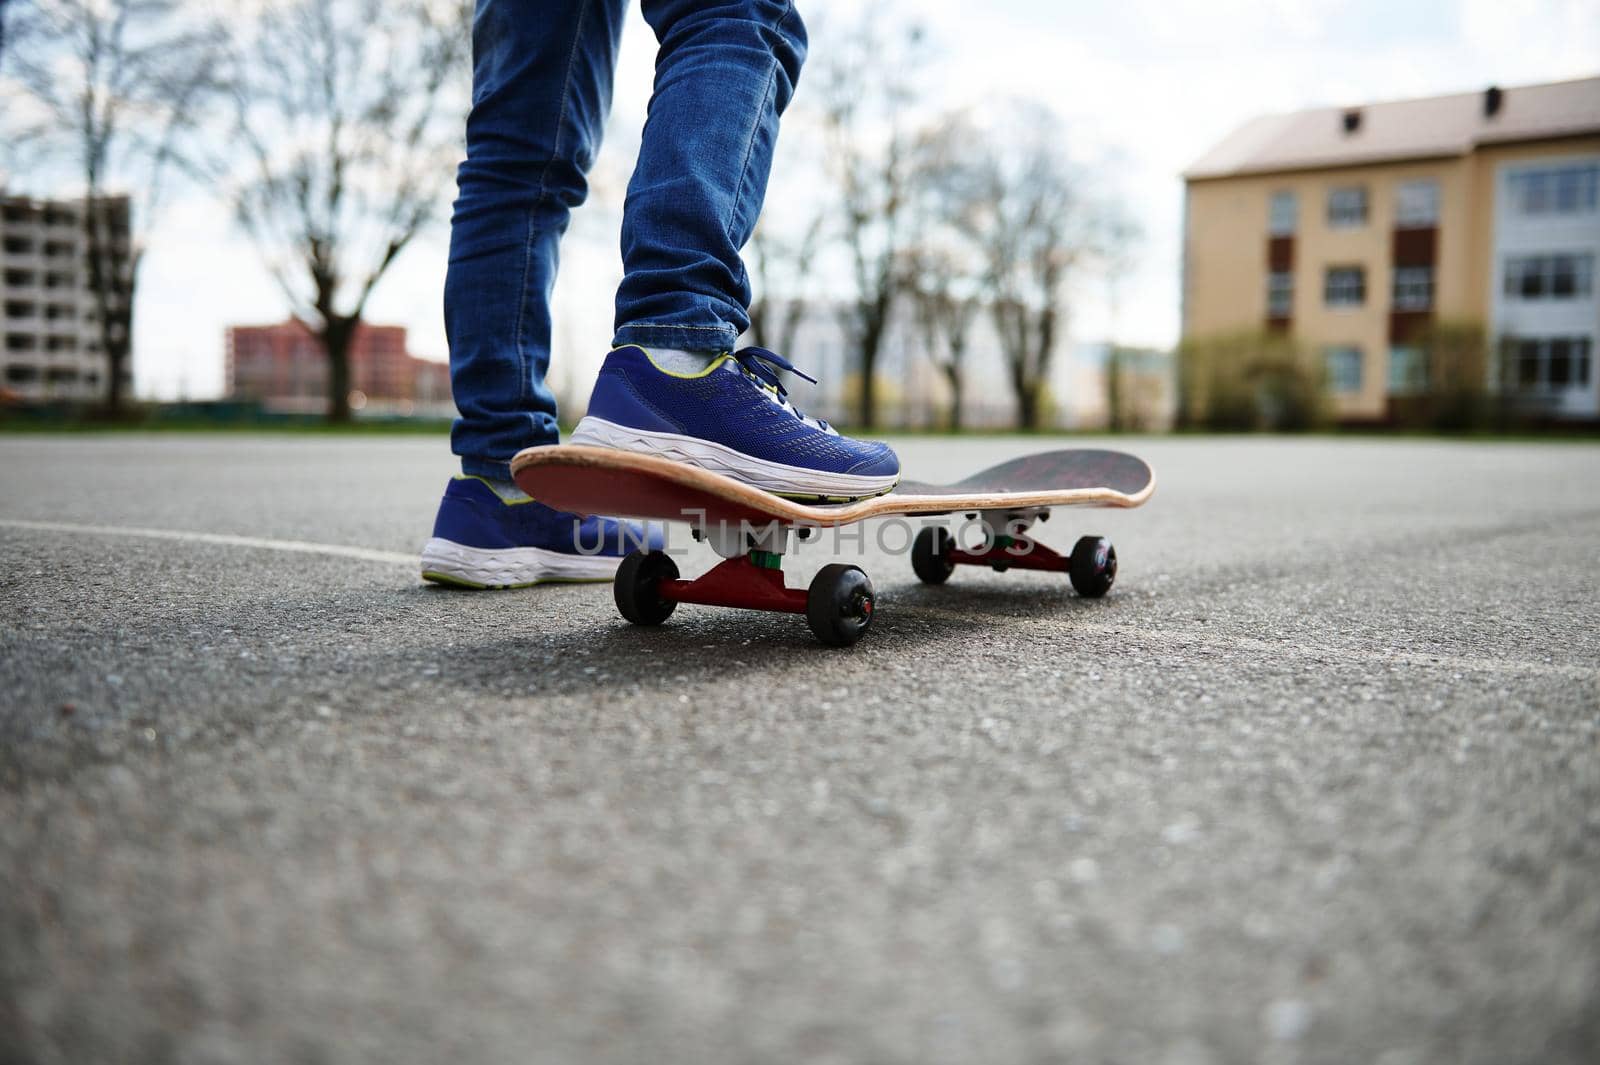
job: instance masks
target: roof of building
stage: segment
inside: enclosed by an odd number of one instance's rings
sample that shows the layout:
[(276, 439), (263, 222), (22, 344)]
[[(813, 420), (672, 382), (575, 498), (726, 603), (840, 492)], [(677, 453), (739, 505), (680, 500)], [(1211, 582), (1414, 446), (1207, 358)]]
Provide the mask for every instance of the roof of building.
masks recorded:
[[(1484, 144), (1538, 140), (1600, 132), (1600, 77), (1410, 100), (1313, 109), (1290, 114), (1261, 116), (1239, 127), (1185, 172), (1188, 180), (1357, 165), (1405, 159), (1463, 155)], [(1498, 91), (1498, 106), (1491, 114), (1490, 95)], [(1356, 116), (1354, 130), (1346, 129), (1351, 115)]]

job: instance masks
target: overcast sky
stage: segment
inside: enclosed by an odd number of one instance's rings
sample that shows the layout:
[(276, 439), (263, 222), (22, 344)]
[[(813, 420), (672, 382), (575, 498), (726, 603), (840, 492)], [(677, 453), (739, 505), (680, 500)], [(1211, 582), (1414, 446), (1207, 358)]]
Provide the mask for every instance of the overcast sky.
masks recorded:
[[(1257, 114), (1600, 74), (1600, 0), (1150, 0), (991, 0), (982, 6), (959, 0), (920, 0), (915, 4), (940, 44), (939, 91), (948, 105), (1018, 94), (1047, 100), (1065, 116), (1077, 156), (1095, 166), (1101, 183), (1121, 196), (1146, 233), (1135, 274), (1122, 284), (1113, 321), (1103, 284), (1085, 284), (1074, 294), (1073, 339), (1169, 346), (1177, 339), (1182, 170), (1234, 127)], [(284, 317), (283, 300), (221, 207), (196, 194), (169, 204), (151, 238), (140, 288), (135, 351), (136, 389), (144, 396), (215, 396), (221, 389), (223, 332), (227, 324), (268, 322)], [(552, 376), (583, 387), (611, 337), (610, 294), (619, 276), (613, 220), (596, 213), (571, 234), (557, 296), (558, 350), (565, 358)], [(447, 234), (442, 226), (407, 252), (375, 295), (369, 317), (410, 327), (413, 352), (445, 358), (440, 304)], [(625, 34), (616, 99), (617, 127), (608, 146), (612, 166), (637, 136), (650, 86), (654, 39), (635, 11)], [(857, 4), (800, 0), (801, 12), (844, 20)], [(775, 174), (771, 197), (785, 196), (784, 173)]]

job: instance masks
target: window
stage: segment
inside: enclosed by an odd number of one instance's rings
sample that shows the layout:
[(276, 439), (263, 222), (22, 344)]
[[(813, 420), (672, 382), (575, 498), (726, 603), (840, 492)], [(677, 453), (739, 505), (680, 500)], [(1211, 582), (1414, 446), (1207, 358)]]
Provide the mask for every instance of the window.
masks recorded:
[(22, 270), (6, 270), (4, 274), (4, 282), (7, 287), (30, 287), (34, 285), (36, 276), (32, 271)]
[(32, 334), (23, 334), (11, 333), (6, 336), (6, 351), (36, 351), (36, 336)]
[(1586, 297), (1591, 294), (1593, 285), (1594, 258), (1592, 254), (1576, 255), (1557, 255), (1551, 257), (1550, 288), (1552, 299)]
[(34, 317), (37, 311), (37, 305), (30, 301), (9, 300), (4, 303), (4, 314), (7, 319), (17, 319)]
[(1327, 218), (1329, 226), (1338, 228), (1362, 226), (1366, 224), (1368, 211), (1367, 191), (1364, 186), (1335, 188), (1329, 192), (1327, 204)]
[(1505, 355), (1507, 364), (1505, 378), (1510, 385), (1520, 391), (1549, 391), (1587, 387), (1591, 374), (1592, 339), (1585, 336), (1559, 336), (1555, 337), (1517, 338), (1507, 341)]
[(1425, 392), (1427, 388), (1427, 353), (1424, 349), (1413, 347), (1397, 347), (1390, 350), (1388, 388), (1390, 395), (1413, 395)]
[(1273, 271), (1268, 274), (1267, 283), (1267, 315), (1272, 318), (1287, 318), (1292, 314), (1293, 291), (1293, 273), (1286, 271)]
[(44, 247), (44, 253), (46, 257), (68, 257), (74, 253), (74, 246), (71, 242), (61, 241), (48, 241)]
[(56, 367), (46, 370), (46, 380), (50, 383), (72, 383), (78, 380), (79, 374), (76, 368), (66, 367)]
[(1272, 194), (1269, 210), (1269, 235), (1274, 236), (1286, 236), (1295, 234), (1297, 226), (1298, 204), (1296, 193), (1290, 191), (1279, 191)]
[(1432, 308), (1434, 291), (1434, 268), (1430, 266), (1396, 267), (1393, 276), (1393, 309), (1400, 311), (1426, 311)]
[(1589, 354), (1590, 342), (1588, 338), (1553, 338), (1548, 342), (1547, 355), (1547, 379), (1551, 388), (1558, 388), (1587, 385), (1589, 375)]
[(1328, 267), (1325, 276), (1325, 303), (1331, 307), (1361, 306), (1365, 300), (1365, 275), (1364, 268), (1359, 266)]
[(1326, 378), (1329, 389), (1337, 393), (1349, 393), (1360, 392), (1362, 385), (1362, 352), (1359, 347), (1351, 346), (1326, 347), (1323, 352)]
[(3, 248), (4, 252), (10, 254), (28, 254), (34, 250), (34, 242), (29, 238), (17, 236), (9, 236), (4, 239)]
[(7, 381), (11, 383), (25, 383), (36, 381), (39, 377), (39, 367), (25, 364), (12, 364), (7, 366), (5, 376)]
[(1532, 216), (1585, 214), (1595, 212), (1600, 199), (1600, 164), (1576, 164), (1512, 171), (1508, 179), (1512, 210), (1518, 214)]
[(1505, 262), (1504, 294), (1509, 300), (1570, 299), (1589, 296), (1593, 290), (1594, 255), (1585, 253), (1508, 257)]
[(1436, 180), (1427, 179), (1402, 183), (1397, 190), (1395, 223), (1397, 228), (1426, 228), (1436, 226), (1438, 222), (1439, 206), (1439, 186)]

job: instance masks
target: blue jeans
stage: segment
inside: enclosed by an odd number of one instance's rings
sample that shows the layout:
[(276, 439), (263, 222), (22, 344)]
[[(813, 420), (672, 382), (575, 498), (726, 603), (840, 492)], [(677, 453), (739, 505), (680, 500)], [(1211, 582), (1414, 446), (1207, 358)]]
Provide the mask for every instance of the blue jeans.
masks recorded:
[[(452, 446), (466, 473), (506, 478), (508, 459), (522, 447), (557, 442), (556, 401), (546, 384), (552, 329), (550, 303), (560, 243), (572, 209), (582, 203), (609, 109), (618, 44), (629, 0), (477, 0), (473, 29), (474, 81), (465, 159), (459, 170), (444, 301), (454, 398), (460, 415), (452, 431)], [(749, 282), (739, 253), (754, 228), (765, 194), (781, 115), (792, 95), (806, 51), (806, 33), (791, 0), (641, 0), (644, 15), (659, 40), (654, 88), (638, 161), (627, 192), (621, 241), (625, 277), (617, 293), (614, 343), (709, 351), (729, 350), (748, 325)]]

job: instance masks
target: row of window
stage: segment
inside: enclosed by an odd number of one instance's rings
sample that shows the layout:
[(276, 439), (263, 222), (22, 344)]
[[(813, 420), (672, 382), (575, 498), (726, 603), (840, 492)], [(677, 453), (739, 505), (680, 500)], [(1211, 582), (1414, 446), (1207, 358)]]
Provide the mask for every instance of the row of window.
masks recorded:
[(1511, 300), (1551, 300), (1585, 298), (1593, 293), (1594, 257), (1592, 253), (1513, 256), (1505, 258), (1504, 295)]
[[(1395, 189), (1395, 225), (1399, 228), (1426, 228), (1438, 224), (1440, 191), (1438, 182), (1432, 178), (1401, 182)], [(1348, 228), (1364, 226), (1369, 218), (1369, 192), (1364, 184), (1332, 188), (1328, 191), (1325, 207), (1325, 218), (1330, 228)], [(1272, 194), (1269, 203), (1269, 233), (1274, 236), (1290, 236), (1298, 229), (1299, 201), (1297, 193), (1291, 190), (1281, 190)]]
[(1589, 337), (1543, 337), (1539, 338), (1519, 338), (1507, 342), (1504, 353), (1505, 383), (1524, 391), (1546, 391), (1588, 386), (1590, 380), (1592, 345)]
[[(76, 227), (83, 224), (84, 218), (80, 205), (52, 203), (42, 205), (13, 202), (0, 205), (0, 221), (9, 226), (25, 226)], [(129, 213), (127, 204), (114, 201), (104, 201), (95, 215), (102, 221), (115, 225), (124, 225)]]
[(46, 225), (57, 226), (75, 226), (81, 223), (76, 211), (53, 205), (40, 208), (15, 204), (7, 204), (0, 212), (0, 219), (9, 224), (34, 224), (41, 222)]
[[(1435, 283), (1433, 267), (1396, 267), (1392, 274), (1391, 301), (1393, 309), (1403, 311), (1424, 311), (1433, 308)], [(1323, 295), (1326, 306), (1338, 308), (1357, 307), (1365, 305), (1367, 288), (1365, 267), (1359, 266), (1331, 266), (1325, 269)], [(1284, 318), (1291, 316), (1293, 301), (1293, 273), (1289, 271), (1273, 271), (1268, 274), (1267, 291), (1268, 317)]]
[[(1537, 301), (1587, 298), (1594, 293), (1594, 256), (1590, 254), (1561, 254), (1510, 256), (1505, 261), (1503, 292), (1511, 301)], [(1435, 274), (1433, 266), (1395, 267), (1392, 273), (1391, 306), (1396, 311), (1426, 311), (1433, 307), (1435, 292)], [(1330, 307), (1356, 307), (1366, 304), (1366, 268), (1358, 266), (1327, 266), (1324, 281), (1324, 303)], [(1292, 313), (1293, 273), (1286, 270), (1268, 273), (1267, 286), (1268, 316), (1276, 318), (1288, 317)]]
[(1508, 188), (1513, 213), (1528, 217), (1577, 215), (1594, 213), (1600, 206), (1600, 164), (1570, 164), (1558, 166), (1521, 169), (1508, 174)]
[[(6, 334), (4, 350), (11, 352), (33, 352), (41, 349), (52, 352), (68, 352), (80, 350), (79, 337), (55, 335), (42, 338), (30, 333), (17, 334)], [(92, 353), (100, 350), (99, 340), (91, 340), (82, 341), (81, 350)]]
[[(4, 303), (4, 317), (9, 320), (38, 317), (42, 306), (31, 301), (9, 300)], [(74, 304), (51, 303), (43, 305), (42, 309), (44, 318), (51, 321), (60, 320), (76, 320), (78, 316), (78, 307)]]
[(52, 384), (81, 382), (90, 386), (98, 385), (100, 378), (99, 373), (92, 371), (80, 374), (79, 369), (72, 367), (50, 367), (46, 368), (28, 364), (12, 363), (5, 368), (5, 380), (11, 384), (30, 384), (41, 380)]
[[(39, 284), (41, 276), (33, 270), (19, 269), (6, 269), (3, 274), (4, 286), (9, 289), (29, 288)], [(74, 286), (76, 282), (74, 275), (68, 273), (48, 272), (42, 275), (43, 287), (49, 289)]]
[[(1510, 171), (1506, 176), (1510, 212), (1523, 217), (1567, 216), (1592, 214), (1600, 209), (1600, 164), (1582, 163), (1522, 168)], [(1405, 229), (1437, 226), (1440, 207), (1440, 186), (1436, 179), (1418, 179), (1399, 183), (1395, 188), (1395, 227)], [(1333, 229), (1365, 226), (1369, 218), (1369, 191), (1367, 185), (1349, 185), (1328, 189), (1325, 204), (1326, 224)], [(1290, 236), (1298, 230), (1299, 202), (1297, 192), (1282, 189), (1272, 194), (1269, 203), (1269, 233), (1274, 236)]]
[[(1588, 387), (1591, 380), (1594, 342), (1588, 336), (1555, 336), (1509, 339), (1502, 347), (1502, 385), (1524, 392), (1545, 392)], [(1415, 395), (1427, 390), (1429, 379), (1428, 354), (1423, 348), (1399, 346), (1389, 350), (1387, 391), (1392, 395)], [(1353, 393), (1362, 390), (1364, 374), (1363, 350), (1358, 346), (1337, 344), (1323, 349), (1324, 372), (1328, 388), (1333, 392)]]
[[(40, 246), (32, 238), (19, 236), (7, 236), (0, 245), (7, 254), (25, 255), (34, 253)], [(75, 242), (52, 240), (42, 244), (42, 252), (47, 257), (64, 257), (76, 254), (77, 248)]]

